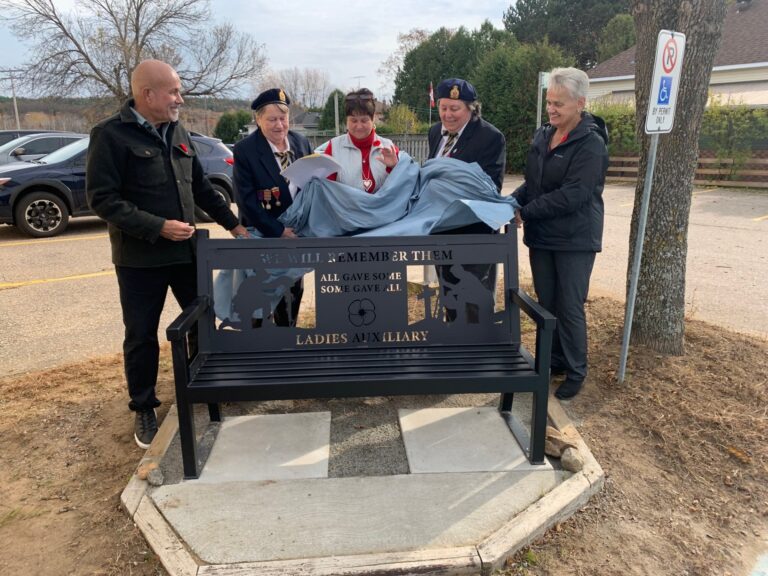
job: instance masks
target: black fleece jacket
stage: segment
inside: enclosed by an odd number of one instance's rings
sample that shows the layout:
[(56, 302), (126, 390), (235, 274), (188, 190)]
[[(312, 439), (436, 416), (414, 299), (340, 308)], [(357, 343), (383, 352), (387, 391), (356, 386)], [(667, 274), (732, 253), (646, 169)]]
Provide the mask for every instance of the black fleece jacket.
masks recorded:
[(513, 194), (522, 206), (521, 215), (524, 222), (524, 243), (530, 248), (546, 250), (581, 251), (601, 252), (604, 214), (602, 194), (608, 165), (607, 132), (604, 121), (600, 118), (584, 112), (581, 121), (564, 142), (550, 151), (549, 144), (556, 129), (548, 123), (537, 130), (528, 153), (525, 174), (525, 182)]

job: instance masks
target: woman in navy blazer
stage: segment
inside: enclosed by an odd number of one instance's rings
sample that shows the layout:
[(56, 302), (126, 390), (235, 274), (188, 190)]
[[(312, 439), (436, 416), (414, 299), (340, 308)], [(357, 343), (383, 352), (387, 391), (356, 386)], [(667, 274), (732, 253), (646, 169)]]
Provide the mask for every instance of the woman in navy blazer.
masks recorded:
[[(244, 226), (254, 228), (267, 238), (296, 238), (293, 230), (276, 220), (291, 204), (298, 190), (279, 174), (281, 170), (295, 160), (311, 153), (309, 141), (303, 135), (289, 130), (289, 108), (290, 100), (282, 89), (274, 88), (262, 92), (252, 103), (258, 129), (234, 147), (234, 173), (235, 193), (241, 222)], [(290, 315), (285, 297), (278, 305), (274, 313), (274, 322), (279, 326), (295, 326), (303, 289), (302, 284), (299, 280), (291, 289), (291, 306)]]
[[(438, 106), (440, 121), (431, 127), (428, 135), (429, 149), (429, 159), (441, 157), (449, 157), (469, 163), (476, 162), (480, 167), (493, 181), (499, 191), (501, 191), (505, 171), (506, 145), (504, 136), (496, 127), (481, 118), (477, 93), (473, 85), (464, 79), (450, 78), (440, 82), (437, 88)], [(496, 266), (487, 264), (464, 264), (463, 268), (476, 277), (491, 294), (495, 294), (496, 276)], [(448, 234), (472, 234), (493, 233), (492, 229), (480, 222), (446, 232)], [(436, 270), (444, 291), (446, 284), (453, 285), (460, 281), (446, 266), (437, 266)], [(472, 323), (478, 323), (478, 310), (476, 305), (467, 305), (466, 318)], [(455, 320), (456, 316), (454, 311), (446, 309), (446, 316), (449, 321)]]

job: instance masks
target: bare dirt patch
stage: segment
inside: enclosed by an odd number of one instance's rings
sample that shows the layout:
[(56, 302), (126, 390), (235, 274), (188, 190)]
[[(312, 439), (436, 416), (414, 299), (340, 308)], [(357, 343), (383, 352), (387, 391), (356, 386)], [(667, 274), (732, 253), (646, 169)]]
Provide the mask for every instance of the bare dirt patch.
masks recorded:
[[(626, 386), (615, 384), (621, 335), (622, 307), (611, 299), (599, 298), (589, 303), (592, 371), (586, 388), (566, 408), (607, 474), (606, 488), (572, 519), (558, 526), (508, 564), (505, 575), (738, 575), (745, 574), (768, 530), (768, 343), (694, 321), (687, 324), (687, 355), (667, 358), (637, 347), (632, 349)], [(127, 410), (120, 356), (112, 356), (0, 381), (0, 559), (2, 574), (164, 574), (163, 569), (119, 503), (119, 496), (142, 456), (132, 439), (132, 419)], [(174, 398), (168, 350), (163, 351), (158, 390), (164, 404), (159, 412), (162, 418)]]

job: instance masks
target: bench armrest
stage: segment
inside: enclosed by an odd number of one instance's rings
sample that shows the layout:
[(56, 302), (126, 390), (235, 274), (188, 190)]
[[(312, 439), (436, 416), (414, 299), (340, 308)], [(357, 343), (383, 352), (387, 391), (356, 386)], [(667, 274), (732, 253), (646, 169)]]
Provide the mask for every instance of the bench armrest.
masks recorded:
[(526, 292), (519, 288), (510, 288), (510, 299), (516, 303), (522, 311), (532, 318), (537, 325), (547, 331), (553, 331), (556, 323), (556, 318), (539, 304), (530, 297)]
[(510, 297), (520, 308), (524, 312), (536, 322), (536, 334), (534, 366), (536, 371), (545, 381), (548, 386), (548, 381), (550, 370), (552, 343), (556, 321), (555, 317), (519, 288), (511, 288)]
[(181, 312), (179, 316), (170, 324), (166, 330), (167, 339), (172, 342), (181, 340), (186, 336), (195, 325), (201, 316), (203, 316), (210, 306), (210, 299), (206, 296), (199, 296)]

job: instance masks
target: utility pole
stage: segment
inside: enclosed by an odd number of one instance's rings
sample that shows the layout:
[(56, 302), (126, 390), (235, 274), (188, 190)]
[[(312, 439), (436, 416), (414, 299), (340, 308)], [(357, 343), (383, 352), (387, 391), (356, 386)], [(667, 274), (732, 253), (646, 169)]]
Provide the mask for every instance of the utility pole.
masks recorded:
[(12, 93), (12, 97), (14, 109), (16, 124), (16, 129), (19, 130), (21, 129), (15, 89), (15, 78), (14, 74), (19, 73), (24, 71), (20, 69), (0, 69), (0, 72), (9, 75), (6, 77), (2, 78), (3, 80), (10, 79), (11, 83)]

